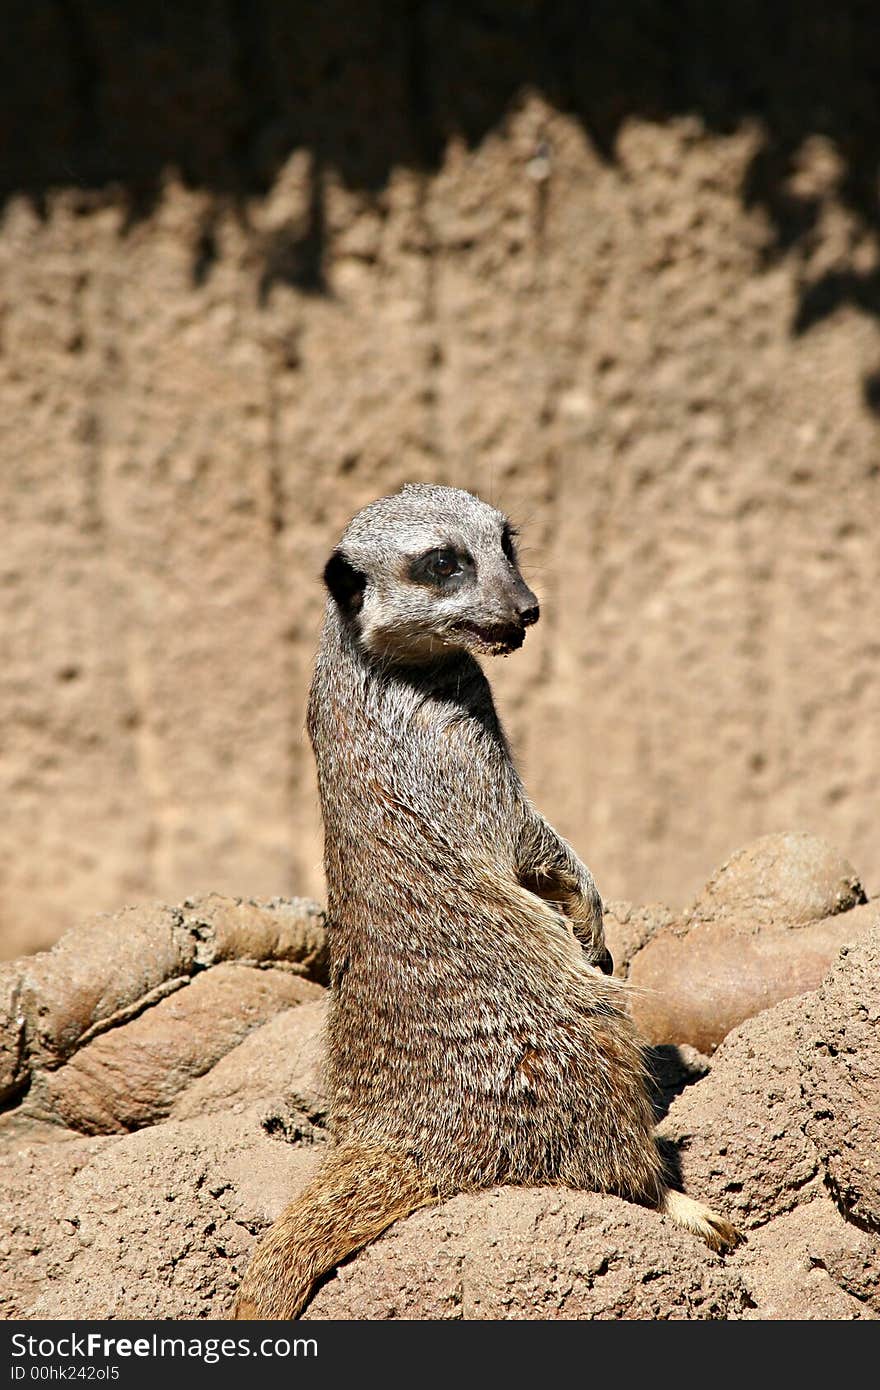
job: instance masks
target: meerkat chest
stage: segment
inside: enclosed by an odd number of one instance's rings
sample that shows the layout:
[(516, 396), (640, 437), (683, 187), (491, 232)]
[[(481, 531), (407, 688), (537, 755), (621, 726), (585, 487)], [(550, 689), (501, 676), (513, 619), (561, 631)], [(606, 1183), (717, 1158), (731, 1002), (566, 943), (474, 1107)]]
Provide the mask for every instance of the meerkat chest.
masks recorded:
[(437, 873), (456, 885), (467, 881), (477, 863), (512, 864), (516, 798), (507, 767), (484, 737), (462, 727), (461, 719), (445, 713), (419, 711), (392, 736), (377, 737), (367, 722), (342, 745), (337, 741), (329, 752), (321, 784), (328, 854), (334, 862), (333, 878), (346, 893), (373, 898), (393, 883), (411, 888), (417, 877), (431, 866), (432, 893), (438, 889)]

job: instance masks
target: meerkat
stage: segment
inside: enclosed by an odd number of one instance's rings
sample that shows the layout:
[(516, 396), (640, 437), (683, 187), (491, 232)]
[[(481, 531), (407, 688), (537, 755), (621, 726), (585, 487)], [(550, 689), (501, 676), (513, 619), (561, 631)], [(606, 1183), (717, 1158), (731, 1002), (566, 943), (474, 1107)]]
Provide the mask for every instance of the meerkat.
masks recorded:
[(351, 521), (323, 571), (329, 595), (307, 712), (324, 824), (331, 987), (327, 1077), (334, 1144), (317, 1175), (257, 1245), (238, 1293), (236, 1317), (277, 1319), (298, 1317), (319, 1278), (407, 1213), (455, 1194), (505, 1184), (553, 1184), (616, 1194), (665, 1213), (718, 1251), (733, 1247), (741, 1237), (725, 1219), (671, 1186), (654, 1135), (644, 1052), (604, 942), (602, 903), (589, 869), (530, 803), (514, 765), (479, 658), (513, 652), (539, 617), (538, 601), (519, 573), (514, 528), (500, 511), (464, 490), (415, 484), (365, 507)]

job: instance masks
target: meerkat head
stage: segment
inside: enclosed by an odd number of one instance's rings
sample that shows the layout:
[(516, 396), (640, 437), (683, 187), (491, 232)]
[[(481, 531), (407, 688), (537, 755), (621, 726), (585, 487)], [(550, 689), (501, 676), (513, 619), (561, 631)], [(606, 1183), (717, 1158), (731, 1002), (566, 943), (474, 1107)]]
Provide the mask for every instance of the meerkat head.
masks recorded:
[(508, 654), (522, 645), (527, 627), (539, 620), (538, 600), (522, 579), (517, 562), (514, 529), (502, 513), (464, 490), (411, 483), (395, 495), (372, 502), (353, 518), (325, 567), (324, 581), (343, 621), (351, 625), (362, 648), (377, 657), (403, 662), (426, 662), (463, 649), (475, 654)]

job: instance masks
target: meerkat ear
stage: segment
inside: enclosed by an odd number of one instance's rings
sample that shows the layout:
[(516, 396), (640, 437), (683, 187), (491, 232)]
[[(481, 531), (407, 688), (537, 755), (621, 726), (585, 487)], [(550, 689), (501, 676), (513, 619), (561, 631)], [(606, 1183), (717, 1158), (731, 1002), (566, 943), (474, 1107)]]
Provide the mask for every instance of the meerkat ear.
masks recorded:
[(332, 554), (325, 567), (323, 574), (324, 581), (330, 593), (343, 613), (351, 616), (361, 610), (367, 578), (364, 573), (356, 569), (340, 551), (336, 550)]

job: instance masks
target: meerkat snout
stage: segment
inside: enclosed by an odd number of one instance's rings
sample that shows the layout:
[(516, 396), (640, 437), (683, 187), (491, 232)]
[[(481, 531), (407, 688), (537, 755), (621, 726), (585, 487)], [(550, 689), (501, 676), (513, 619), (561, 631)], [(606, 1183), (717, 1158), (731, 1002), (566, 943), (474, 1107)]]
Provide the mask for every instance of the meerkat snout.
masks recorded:
[(325, 567), (324, 580), (343, 621), (349, 626), (362, 650), (381, 659), (417, 664), (438, 661), (463, 650), (475, 655), (506, 655), (523, 645), (526, 629), (539, 621), (539, 602), (520, 574), (515, 545), (516, 532), (504, 514), (471, 494), (447, 487), (410, 485), (382, 502), (381, 516), (375, 507), (367, 507), (353, 519)]
[(524, 626), (529, 626), (533, 625), (539, 620), (540, 614), (539, 604), (536, 601), (526, 608), (520, 611), (520, 617)]

